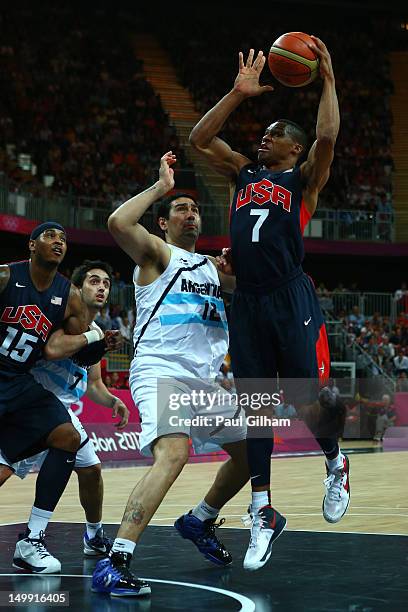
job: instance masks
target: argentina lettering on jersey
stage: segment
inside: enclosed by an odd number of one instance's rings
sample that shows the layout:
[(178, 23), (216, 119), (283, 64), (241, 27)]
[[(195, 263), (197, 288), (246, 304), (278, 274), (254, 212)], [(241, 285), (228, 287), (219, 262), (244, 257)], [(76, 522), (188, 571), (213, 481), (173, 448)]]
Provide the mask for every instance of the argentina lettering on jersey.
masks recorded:
[(299, 167), (279, 172), (272, 172), (258, 164), (250, 164), (243, 167), (238, 176), (230, 212), (230, 231), (233, 263), (238, 289), (250, 292), (265, 292), (284, 283), (301, 272), (301, 264), (304, 258), (303, 231), (310, 218), (302, 199), (302, 181)]
[(74, 363), (71, 359), (63, 359), (65, 360), (54, 361), (40, 360), (30, 371), (36, 381), (52, 393), (68, 408), (75, 403), (86, 393), (88, 380), (88, 375), (87, 368)]
[(41, 356), (43, 348), (52, 330), (59, 326), (63, 321), (71, 284), (65, 277), (57, 272), (50, 287), (44, 291), (39, 291), (34, 287), (30, 274), (28, 261), (9, 263), (10, 276), (7, 286), (0, 295), (0, 370), (12, 372), (27, 372)]
[(228, 349), (228, 334), (227, 319), (217, 271), (215, 266), (207, 257), (186, 251), (172, 245), (168, 245), (171, 251), (170, 264), (158, 279), (146, 286), (137, 285), (139, 269), (135, 268), (134, 279), (137, 318), (134, 333), (135, 356), (131, 368), (131, 381), (136, 377), (185, 376), (190, 377), (215, 378)]

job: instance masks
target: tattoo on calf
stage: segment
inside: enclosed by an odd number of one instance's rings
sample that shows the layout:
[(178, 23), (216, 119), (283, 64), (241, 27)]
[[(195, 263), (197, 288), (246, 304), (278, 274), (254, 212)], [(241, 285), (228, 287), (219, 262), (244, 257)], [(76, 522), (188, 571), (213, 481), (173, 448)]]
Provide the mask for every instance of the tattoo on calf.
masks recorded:
[(123, 517), (123, 521), (129, 523), (133, 523), (139, 526), (142, 522), (145, 514), (145, 510), (140, 502), (136, 502), (130, 501), (126, 509)]

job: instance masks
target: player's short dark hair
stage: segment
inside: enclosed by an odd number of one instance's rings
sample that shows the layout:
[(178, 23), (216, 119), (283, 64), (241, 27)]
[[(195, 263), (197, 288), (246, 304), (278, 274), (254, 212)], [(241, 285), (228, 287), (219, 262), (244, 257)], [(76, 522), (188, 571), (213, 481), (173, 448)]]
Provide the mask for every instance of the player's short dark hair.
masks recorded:
[(110, 282), (112, 285), (113, 275), (113, 270), (109, 263), (99, 260), (84, 260), (84, 262), (79, 266), (75, 268), (71, 276), (71, 281), (76, 287), (81, 288), (84, 282), (87, 273), (92, 269), (98, 268), (103, 270), (108, 274)]
[(285, 131), (294, 141), (302, 146), (305, 151), (308, 145), (308, 140), (307, 135), (304, 129), (293, 121), (285, 119), (280, 119), (276, 121), (285, 124)]
[(187, 198), (191, 200), (199, 207), (197, 200), (190, 194), (185, 192), (178, 192), (171, 195), (166, 198), (161, 202), (159, 204), (157, 208), (156, 215), (156, 219), (157, 221), (161, 218), (169, 219), (169, 216), (172, 202), (177, 199), (183, 197)]

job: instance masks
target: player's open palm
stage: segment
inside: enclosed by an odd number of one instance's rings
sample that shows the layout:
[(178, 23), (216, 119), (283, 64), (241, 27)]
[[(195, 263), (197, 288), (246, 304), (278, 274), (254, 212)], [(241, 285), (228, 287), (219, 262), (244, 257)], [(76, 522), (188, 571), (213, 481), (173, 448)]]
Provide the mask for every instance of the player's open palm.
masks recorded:
[(162, 184), (166, 191), (170, 191), (174, 186), (175, 183), (174, 178), (174, 171), (171, 166), (176, 163), (176, 156), (170, 151), (163, 155), (160, 161), (159, 180)]
[(261, 95), (267, 91), (273, 91), (273, 87), (268, 85), (263, 86), (259, 84), (259, 79), (264, 66), (266, 58), (260, 50), (254, 60), (254, 49), (250, 49), (246, 62), (244, 62), (243, 52), (239, 52), (239, 72), (234, 84), (234, 90), (248, 97)]

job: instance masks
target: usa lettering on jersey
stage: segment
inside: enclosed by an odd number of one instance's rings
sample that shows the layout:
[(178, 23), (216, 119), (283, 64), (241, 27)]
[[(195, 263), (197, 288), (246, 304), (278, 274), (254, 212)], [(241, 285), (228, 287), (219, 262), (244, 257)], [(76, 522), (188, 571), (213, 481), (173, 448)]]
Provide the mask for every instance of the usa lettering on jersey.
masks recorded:
[(281, 205), (284, 210), (289, 213), (291, 209), (292, 192), (281, 186), (282, 185), (275, 184), (267, 178), (266, 178), (254, 183), (250, 183), (243, 189), (238, 191), (236, 203), (236, 210), (252, 202), (256, 203), (257, 205), (261, 206), (270, 201), (271, 202), (278, 206)]
[(34, 330), (45, 342), (52, 328), (52, 322), (45, 316), (37, 305), (27, 305), (23, 306), (19, 306), (9, 306), (5, 307), (0, 318), (0, 322), (8, 324), (19, 324), (26, 330)]

